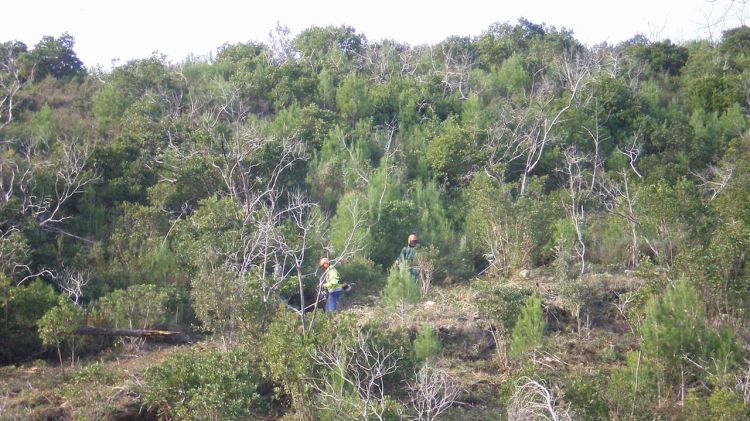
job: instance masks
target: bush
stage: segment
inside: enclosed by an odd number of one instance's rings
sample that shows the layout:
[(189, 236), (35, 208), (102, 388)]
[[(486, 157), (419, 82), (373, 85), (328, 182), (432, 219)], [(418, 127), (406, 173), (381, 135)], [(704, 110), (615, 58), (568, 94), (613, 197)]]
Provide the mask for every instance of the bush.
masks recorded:
[(698, 421), (702, 420), (723, 421), (732, 421), (750, 418), (750, 412), (742, 397), (736, 394), (734, 391), (726, 389), (715, 389), (709, 397), (699, 397), (692, 391), (688, 394), (683, 411), (682, 418), (687, 421)]
[(402, 320), (406, 305), (413, 305), (419, 302), (421, 295), (420, 287), (405, 265), (394, 264), (391, 268), (384, 288), (381, 294), (382, 299), (385, 304), (391, 306), (398, 307), (401, 312)]
[(503, 332), (510, 332), (513, 328), (526, 301), (533, 293), (532, 289), (507, 286), (502, 286), (490, 283), (485, 283), (477, 282), (476, 287), (478, 294), (477, 304), (480, 316), (491, 323)]
[(168, 290), (152, 285), (135, 285), (123, 290), (117, 290), (100, 299), (98, 306), (98, 316), (117, 328), (144, 329), (166, 321), (166, 303), (169, 297)]
[[(116, 290), (101, 298), (97, 306), (97, 317), (115, 328), (146, 329), (167, 321), (167, 303), (169, 295), (167, 290), (153, 285), (134, 285), (125, 290)], [(128, 338), (130, 345), (139, 346), (145, 338)], [(125, 338), (121, 338), (124, 344)]]
[(477, 304), (480, 317), (488, 322), (495, 344), (499, 360), (502, 365), (507, 364), (507, 347), (506, 336), (511, 332), (517, 321), (521, 310), (527, 298), (533, 295), (533, 290), (526, 288), (500, 286), (490, 283), (477, 282), (476, 287), (478, 294)]
[(606, 391), (606, 397), (612, 419), (653, 419), (651, 408), (655, 398), (659, 395), (658, 380), (662, 375), (662, 369), (650, 359), (643, 356), (639, 353), (631, 352), (626, 355), (626, 365), (613, 368)]
[(149, 406), (158, 410), (160, 416), (170, 419), (199, 420), (210, 419), (228, 419), (237, 420), (254, 418), (266, 411), (267, 403), (260, 395), (258, 389), (261, 379), (257, 367), (253, 366), (250, 353), (246, 350), (237, 350), (229, 352), (221, 352), (214, 350), (204, 350), (198, 351), (192, 349), (173, 353), (162, 364), (151, 367), (146, 371), (146, 389), (144, 400)]
[(259, 349), (263, 364), (262, 368), (265, 375), (275, 382), (281, 385), (282, 391), (290, 398), (293, 409), (302, 418), (310, 413), (311, 393), (310, 385), (307, 380), (314, 375), (314, 365), (313, 354), (315, 349), (323, 344), (330, 344), (339, 332), (348, 332), (353, 323), (345, 313), (325, 314), (318, 315), (313, 330), (303, 331), (298, 314), (285, 309), (279, 309), (276, 313), (259, 345)]
[(546, 324), (541, 305), (541, 298), (536, 294), (527, 298), (518, 320), (512, 331), (511, 338), (510, 351), (509, 355), (512, 357), (520, 357), (531, 349), (539, 346), (542, 342), (542, 338)]
[(705, 322), (704, 304), (696, 290), (685, 281), (679, 281), (675, 287), (668, 290), (663, 297), (651, 297), (646, 306), (646, 316), (641, 328), (643, 339), (642, 347), (644, 354), (661, 359), (667, 363), (672, 375), (676, 377), (679, 365), (690, 369), (694, 364), (686, 364), (687, 359), (707, 367), (709, 363), (719, 362), (721, 370), (727, 370), (734, 366), (740, 355), (740, 350), (731, 332), (724, 330), (718, 333), (713, 331)]
[(571, 405), (576, 414), (578, 419), (590, 421), (610, 419), (609, 412), (604, 399), (602, 385), (595, 379), (590, 380), (578, 377), (572, 379), (566, 384), (564, 392), (564, 400)]
[(428, 324), (424, 324), (418, 333), (413, 345), (414, 347), (414, 354), (417, 361), (424, 361), (436, 357), (441, 352), (442, 346), (441, 342), (434, 329)]
[(260, 325), (270, 309), (268, 303), (263, 301), (262, 290), (259, 280), (250, 273), (243, 280), (235, 272), (225, 266), (220, 266), (209, 270), (200, 270), (199, 274), (192, 280), (192, 304), (197, 318), (202, 324), (204, 330), (221, 336), (224, 341), (229, 344), (233, 343), (237, 335), (246, 333), (257, 334)]
[(363, 258), (356, 258), (337, 267), (342, 280), (348, 280), (347, 282), (355, 286), (357, 291), (370, 291), (374, 289), (381, 290), (384, 284), (384, 278), (382, 268), (376, 266), (371, 260)]
[(14, 361), (20, 358), (27, 358), (34, 351), (38, 350), (42, 345), (37, 331), (38, 322), (46, 312), (55, 306), (58, 301), (57, 295), (53, 287), (38, 279), (21, 286), (13, 286), (11, 279), (0, 272), (0, 364)]
[(75, 363), (76, 336), (71, 334), (74, 330), (82, 325), (84, 321), (84, 314), (83, 309), (73, 304), (67, 297), (60, 295), (58, 305), (49, 310), (38, 322), (39, 335), (44, 345), (53, 345), (56, 347), (61, 366), (62, 364), (62, 353), (61, 348), (66, 345), (71, 354), (71, 364)]

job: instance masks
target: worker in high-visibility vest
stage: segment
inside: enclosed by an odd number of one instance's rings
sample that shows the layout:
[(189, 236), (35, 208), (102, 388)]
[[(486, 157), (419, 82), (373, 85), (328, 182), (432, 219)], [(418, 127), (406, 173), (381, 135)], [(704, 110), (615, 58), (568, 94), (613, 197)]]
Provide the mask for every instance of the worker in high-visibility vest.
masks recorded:
[(340, 277), (338, 272), (334, 267), (330, 265), (329, 259), (324, 257), (320, 261), (320, 266), (325, 270), (324, 277), (324, 281), (323, 285), (328, 293), (325, 309), (326, 312), (336, 312), (338, 299), (342, 291), (349, 290), (349, 284), (340, 282)]

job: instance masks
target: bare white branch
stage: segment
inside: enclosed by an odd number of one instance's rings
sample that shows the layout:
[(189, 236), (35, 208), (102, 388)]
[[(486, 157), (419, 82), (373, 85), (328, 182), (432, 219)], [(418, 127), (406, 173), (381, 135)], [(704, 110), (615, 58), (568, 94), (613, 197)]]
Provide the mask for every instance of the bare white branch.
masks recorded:
[(572, 420), (569, 409), (564, 410), (556, 405), (555, 399), (550, 390), (538, 382), (529, 378), (524, 377), (519, 380), (516, 386), (516, 390), (511, 398), (508, 408), (508, 417), (509, 421), (527, 421), (531, 420), (562, 421)]
[(444, 412), (452, 406), (459, 394), (459, 390), (448, 373), (443, 370), (434, 367), (429, 364), (425, 364), (420, 370), (416, 372), (414, 381), (407, 383), (411, 406), (415, 413), (415, 420), (419, 420), (432, 421), (436, 419)]

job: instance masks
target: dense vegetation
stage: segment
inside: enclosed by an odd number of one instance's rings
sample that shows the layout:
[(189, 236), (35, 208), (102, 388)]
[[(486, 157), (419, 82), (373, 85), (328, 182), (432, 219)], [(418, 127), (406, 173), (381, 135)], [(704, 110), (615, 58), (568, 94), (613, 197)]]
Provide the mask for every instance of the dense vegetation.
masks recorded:
[[(495, 24), (476, 37), (453, 37), (433, 46), (408, 46), (391, 41), (371, 42), (352, 27), (311, 27), (292, 39), (280, 27), (269, 44), (252, 42), (222, 46), (214, 58), (171, 63), (159, 55), (129, 62), (106, 72), (85, 69), (75, 53), (72, 36), (46, 37), (32, 48), (13, 40), (0, 44), (0, 358), (7, 365), (43, 358), (62, 366), (85, 366), (83, 360), (111, 349), (140, 349), (143, 339), (95, 340), (69, 334), (77, 327), (164, 328), (206, 335), (208, 346), (178, 351), (146, 371), (139, 400), (154, 412), (174, 419), (245, 419), (264, 416), (294, 419), (380, 419), (454, 417), (533, 419), (534, 414), (577, 419), (743, 419), (750, 408), (749, 326), (750, 264), (750, 27), (727, 30), (718, 42), (696, 41), (681, 45), (638, 36), (619, 45), (582, 46), (569, 31), (521, 20), (516, 24)], [(334, 315), (305, 310), (320, 292), (321, 256), (329, 257), (355, 289), (343, 297), (343, 311)], [(455, 330), (424, 320), (435, 301), (443, 314), (466, 309), (461, 318), (491, 343), (461, 364)], [(411, 232), (419, 234), (418, 281), (393, 262)], [(463, 363), (500, 380), (481, 392), (455, 369)], [(471, 412), (474, 404), (495, 408), (488, 412)], [(98, 373), (96, 364), (75, 379)]]

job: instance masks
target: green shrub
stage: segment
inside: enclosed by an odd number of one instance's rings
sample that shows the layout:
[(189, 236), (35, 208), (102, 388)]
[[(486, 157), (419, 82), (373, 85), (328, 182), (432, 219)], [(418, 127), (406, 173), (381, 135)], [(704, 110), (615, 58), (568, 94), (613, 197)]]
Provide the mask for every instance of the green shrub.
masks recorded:
[[(696, 290), (685, 281), (679, 281), (674, 288), (669, 288), (663, 297), (653, 296), (646, 305), (646, 316), (641, 328), (643, 339), (642, 347), (644, 354), (661, 359), (667, 363), (672, 375), (677, 376), (678, 367), (692, 371), (693, 364), (687, 363), (688, 359), (703, 365), (719, 362), (717, 369), (726, 370), (734, 366), (740, 355), (740, 350), (732, 333), (726, 329), (717, 333), (708, 326), (703, 308), (704, 304)], [(696, 371), (695, 375), (703, 375), (704, 373)]]
[[(100, 299), (96, 309), (97, 318), (110, 326), (115, 328), (144, 329), (150, 328), (167, 321), (167, 303), (169, 299), (168, 290), (154, 285), (134, 285), (125, 290), (116, 290)], [(132, 346), (140, 346), (145, 338), (124, 338), (119, 338), (123, 344), (128, 343)]]
[(419, 302), (421, 295), (421, 291), (417, 281), (413, 278), (406, 265), (402, 265), (394, 264), (391, 268), (384, 288), (381, 294), (383, 301), (386, 305), (400, 307), (403, 316), (404, 307), (407, 305), (413, 305)]
[(224, 265), (210, 269), (201, 269), (198, 274), (192, 281), (192, 305), (197, 318), (201, 323), (204, 330), (220, 336), (229, 344), (233, 343), (237, 336), (246, 333), (256, 334), (260, 329), (261, 322), (270, 309), (268, 303), (263, 301), (261, 284), (257, 277), (252, 273), (247, 274), (244, 280), (238, 274)]
[(158, 410), (160, 416), (170, 419), (196, 420), (215, 419), (241, 420), (255, 418), (266, 411), (267, 403), (259, 394), (258, 387), (261, 380), (257, 367), (253, 366), (250, 353), (246, 350), (236, 350), (229, 352), (221, 352), (214, 350), (190, 350), (178, 351), (169, 356), (162, 364), (151, 367), (146, 371), (146, 389), (144, 400), (149, 406)]
[(11, 361), (29, 356), (32, 350), (36, 351), (42, 346), (37, 329), (37, 324), (44, 314), (55, 306), (58, 301), (57, 294), (52, 286), (37, 279), (23, 285), (14, 286), (11, 279), (0, 272), (0, 364), (5, 360)]
[(376, 266), (371, 260), (363, 258), (356, 258), (337, 267), (342, 280), (345, 279), (349, 283), (355, 286), (356, 291), (366, 291), (379, 290), (383, 287), (385, 278), (382, 273), (382, 268)]
[(166, 303), (169, 297), (168, 290), (152, 285), (135, 285), (123, 290), (116, 290), (100, 299), (97, 310), (100, 318), (106, 320), (112, 327), (121, 328), (144, 329), (166, 321)]
[(606, 405), (603, 394), (604, 390), (597, 379), (588, 380), (580, 377), (576, 377), (567, 382), (564, 391), (564, 400), (571, 405), (578, 419), (589, 421), (602, 420), (609, 420), (609, 411)]
[(662, 376), (662, 369), (652, 360), (643, 356), (639, 353), (631, 352), (626, 355), (626, 364), (613, 369), (607, 386), (605, 395), (610, 413), (614, 419), (653, 419), (652, 405), (659, 394), (659, 380)]
[(424, 361), (436, 357), (441, 352), (442, 346), (441, 342), (434, 329), (428, 324), (424, 324), (418, 333), (414, 341), (414, 354), (417, 361)]
[(497, 285), (498, 284), (477, 282), (475, 286), (478, 294), (477, 303), (480, 317), (488, 321), (503, 332), (510, 332), (513, 328), (526, 301), (533, 293), (532, 289)]
[(531, 349), (541, 345), (544, 331), (546, 323), (541, 305), (541, 298), (535, 294), (527, 298), (518, 320), (512, 331), (509, 356), (514, 357), (520, 357)]
[(747, 420), (750, 416), (749, 406), (744, 402), (743, 398), (731, 390), (725, 389), (715, 389), (709, 397), (700, 397), (696, 395), (694, 391), (689, 392), (683, 409), (682, 419), (688, 421), (700, 421), (704, 420), (719, 421)]
[(313, 356), (314, 350), (323, 344), (330, 344), (338, 333), (345, 334), (349, 332), (353, 322), (346, 313), (324, 314), (316, 315), (316, 321), (312, 330), (304, 331), (298, 315), (290, 310), (280, 309), (270, 323), (265, 334), (260, 340), (259, 349), (263, 364), (262, 369), (266, 377), (281, 385), (281, 392), (290, 398), (293, 409), (300, 418), (310, 414), (311, 392), (311, 386), (307, 380), (312, 377), (315, 366)]
[(39, 335), (44, 345), (55, 345), (61, 365), (62, 365), (62, 347), (66, 345), (71, 354), (71, 364), (75, 363), (76, 336), (71, 334), (74, 330), (82, 325), (84, 321), (84, 314), (83, 309), (73, 304), (67, 297), (60, 295), (58, 305), (49, 310), (37, 323), (39, 331)]

